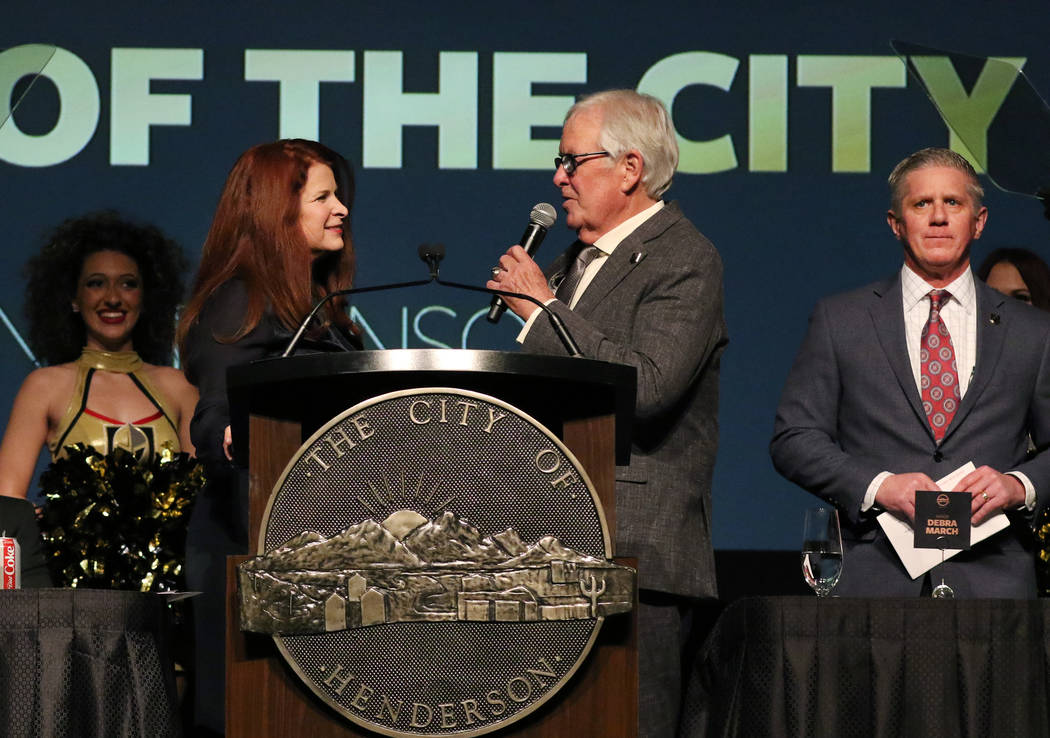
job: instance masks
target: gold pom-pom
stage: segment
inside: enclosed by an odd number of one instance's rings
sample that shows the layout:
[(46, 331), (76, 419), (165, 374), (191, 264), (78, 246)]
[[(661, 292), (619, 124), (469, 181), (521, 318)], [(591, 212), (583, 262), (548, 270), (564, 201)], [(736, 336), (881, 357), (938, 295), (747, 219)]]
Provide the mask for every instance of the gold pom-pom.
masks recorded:
[(182, 576), (186, 528), (195, 495), (205, 482), (201, 464), (184, 453), (174, 453), (170, 447), (162, 448), (153, 459), (140, 464), (133, 455), (120, 448), (105, 456), (80, 444), (66, 448), (63, 457), (53, 462), (40, 478), (46, 500), (40, 522), (46, 557), (56, 586), (166, 591), (174, 591), (184, 588)]

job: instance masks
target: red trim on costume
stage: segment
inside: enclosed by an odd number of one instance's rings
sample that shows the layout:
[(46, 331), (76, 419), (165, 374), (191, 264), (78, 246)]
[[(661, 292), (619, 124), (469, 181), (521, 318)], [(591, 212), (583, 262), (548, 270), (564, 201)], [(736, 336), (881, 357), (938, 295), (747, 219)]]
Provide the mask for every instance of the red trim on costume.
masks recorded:
[[(112, 424), (121, 425), (126, 425), (124, 421), (113, 419), (100, 413), (94, 411), (90, 409), (85, 409), (85, 413), (99, 419)], [(131, 421), (130, 425), (143, 425), (163, 417), (163, 413), (159, 411), (149, 416), (138, 420)]]

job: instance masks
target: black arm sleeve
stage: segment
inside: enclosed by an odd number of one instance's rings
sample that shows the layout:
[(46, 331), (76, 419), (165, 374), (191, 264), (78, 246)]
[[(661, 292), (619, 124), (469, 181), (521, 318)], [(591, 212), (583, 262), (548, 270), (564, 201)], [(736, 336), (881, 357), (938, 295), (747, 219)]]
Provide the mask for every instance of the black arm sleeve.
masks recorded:
[(229, 407), (226, 389), (226, 372), (229, 367), (273, 355), (280, 351), (281, 332), (275, 330), (273, 317), (268, 313), (264, 314), (258, 325), (244, 337), (232, 343), (219, 340), (235, 333), (241, 324), (248, 305), (248, 293), (242, 280), (232, 280), (219, 288), (205, 304), (196, 323), (189, 332), (186, 344), (186, 356), (182, 357), (188, 379), (198, 387), (200, 395), (191, 424), (191, 436), (199, 458), (206, 463), (226, 463), (222, 445), (225, 428), (230, 425)]

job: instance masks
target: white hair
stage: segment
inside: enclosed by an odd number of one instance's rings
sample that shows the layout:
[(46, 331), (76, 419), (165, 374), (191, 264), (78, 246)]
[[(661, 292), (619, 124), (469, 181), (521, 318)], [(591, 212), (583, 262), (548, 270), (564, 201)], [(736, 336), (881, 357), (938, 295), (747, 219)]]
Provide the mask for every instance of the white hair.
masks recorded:
[(670, 117), (662, 102), (655, 97), (628, 89), (616, 89), (599, 92), (583, 97), (571, 107), (566, 116), (566, 122), (580, 113), (593, 110), (601, 113), (601, 130), (599, 136), (599, 146), (610, 153), (614, 160), (636, 148), (643, 157), (642, 184), (650, 198), (659, 199), (669, 188), (678, 163), (678, 149), (676, 133)]

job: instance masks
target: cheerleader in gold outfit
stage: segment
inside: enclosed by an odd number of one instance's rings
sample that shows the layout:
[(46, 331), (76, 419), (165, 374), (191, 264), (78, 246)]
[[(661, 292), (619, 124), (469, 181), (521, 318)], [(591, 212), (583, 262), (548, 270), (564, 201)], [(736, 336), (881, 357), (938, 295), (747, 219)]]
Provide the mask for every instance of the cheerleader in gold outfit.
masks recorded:
[(130, 224), (112, 213), (98, 213), (66, 221), (54, 231), (44, 249), (27, 263), (26, 313), (30, 323), (29, 344), (47, 365), (30, 373), (16, 396), (0, 449), (0, 494), (25, 498), (41, 445), (47, 443), (53, 458), (61, 457), (64, 448), (80, 442), (105, 455), (119, 446), (144, 461), (162, 449), (193, 452), (188, 430), (198, 393), (180, 371), (169, 366), (172, 352), (175, 308), (182, 295), (183, 260), (178, 246), (153, 227)]

